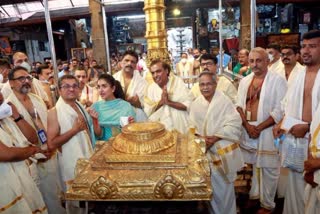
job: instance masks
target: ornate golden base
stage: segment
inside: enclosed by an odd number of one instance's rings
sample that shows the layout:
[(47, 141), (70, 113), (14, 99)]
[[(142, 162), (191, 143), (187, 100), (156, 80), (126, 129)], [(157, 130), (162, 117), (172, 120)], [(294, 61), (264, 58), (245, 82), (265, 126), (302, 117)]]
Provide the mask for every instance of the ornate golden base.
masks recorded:
[(112, 141), (103, 144), (99, 150), (88, 160), (79, 160), (77, 166), (77, 174), (71, 188), (66, 195), (67, 200), (71, 200), (124, 201), (147, 201), (152, 200), (156, 201), (173, 200), (179, 200), (183, 201), (194, 200), (210, 200), (212, 192), (210, 181), (210, 172), (208, 162), (205, 156), (201, 151), (198, 144), (194, 143), (193, 135), (183, 135), (173, 130), (172, 136), (177, 136), (172, 138), (174, 145), (157, 153), (137, 155), (135, 154), (122, 153), (114, 149)]

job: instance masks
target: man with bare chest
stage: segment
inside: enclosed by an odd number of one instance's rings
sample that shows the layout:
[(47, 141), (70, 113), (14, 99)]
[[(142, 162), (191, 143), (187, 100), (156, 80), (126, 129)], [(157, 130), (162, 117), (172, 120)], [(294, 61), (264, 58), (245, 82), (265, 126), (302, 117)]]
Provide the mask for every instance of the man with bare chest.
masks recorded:
[[(57, 105), (48, 112), (48, 131), (48, 145), (50, 149), (58, 149), (58, 164), (60, 172), (60, 179), (64, 193), (69, 189), (75, 176), (74, 174), (77, 160), (80, 158), (85, 158), (89, 159), (93, 152), (92, 144), (93, 134), (93, 128), (91, 119), (82, 106), (77, 100), (80, 91), (78, 79), (71, 75), (63, 75), (58, 82), (60, 97), (56, 104)], [(67, 213), (86, 213), (86, 209), (81, 207), (77, 201), (71, 202), (67, 200), (66, 205)]]
[(112, 76), (119, 81), (125, 94), (126, 101), (130, 103), (135, 109), (137, 122), (143, 121), (147, 121), (147, 117), (143, 109), (143, 99), (145, 88), (147, 83), (140, 74), (140, 73), (136, 68), (138, 60), (138, 55), (133, 51), (126, 51), (123, 56), (121, 63), (122, 70), (121, 70)]
[[(282, 144), (282, 153), (283, 159), (282, 163), (283, 167), (289, 168), (288, 185), (285, 195), (284, 213), (305, 213), (304, 194), (305, 185), (306, 185), (303, 174), (304, 168), (304, 162), (308, 156), (308, 141), (310, 128), (310, 124), (314, 116), (316, 110), (319, 105), (320, 97), (320, 77), (319, 73), (320, 65), (320, 30), (304, 33), (301, 51), (301, 55), (306, 68), (299, 72), (289, 89), (286, 95), (285, 116), (282, 121), (283, 124), (293, 118), (297, 120), (295, 124), (287, 130), (279, 123), (274, 129), (274, 134), (276, 138), (283, 134), (286, 136)], [(307, 181), (310, 174), (306, 173), (305, 177)]]
[(250, 192), (250, 200), (259, 199), (261, 208), (258, 213), (271, 213), (275, 206), (274, 199), (276, 192), (278, 179), (280, 171), (280, 159), (278, 151), (273, 142), (272, 130), (272, 126), (282, 118), (283, 114), (281, 110), (281, 102), (287, 89), (287, 84), (285, 79), (275, 73), (268, 70), (268, 55), (264, 48), (257, 47), (251, 50), (249, 57), (249, 63), (252, 73), (241, 80), (238, 88), (237, 109), (242, 119), (243, 133), (243, 137), (241, 140), (240, 145), (243, 153), (244, 161), (253, 165), (253, 169), (252, 186)]
[[(7, 100), (15, 105), (19, 111), (20, 116), (14, 120), (17, 122), (22, 119), (29, 123), (36, 133), (38, 133), (37, 146), (45, 148), (47, 141), (46, 137), (47, 125), (47, 107), (43, 100), (35, 94), (30, 93), (33, 79), (25, 67), (17, 66), (9, 72), (8, 78), (12, 91), (8, 96)], [(48, 209), (49, 214), (50, 212), (64, 213), (64, 210), (60, 203), (59, 196), (60, 190), (57, 181), (57, 168), (56, 159), (53, 154), (47, 161), (41, 161), (36, 164), (36, 169), (31, 173), (35, 181), (39, 183), (38, 185)]]

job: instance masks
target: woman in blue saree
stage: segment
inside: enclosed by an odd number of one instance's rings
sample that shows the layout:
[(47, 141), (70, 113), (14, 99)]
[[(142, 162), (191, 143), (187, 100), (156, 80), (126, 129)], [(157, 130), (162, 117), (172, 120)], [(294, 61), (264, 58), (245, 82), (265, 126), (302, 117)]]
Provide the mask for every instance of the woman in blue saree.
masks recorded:
[(131, 104), (124, 100), (125, 95), (119, 82), (114, 79), (111, 75), (103, 74), (98, 77), (97, 89), (102, 100), (95, 102), (90, 109), (89, 112), (93, 120), (94, 129), (95, 135), (97, 140), (102, 140), (107, 141), (111, 137), (115, 136), (121, 132), (120, 121), (120, 117), (129, 117), (129, 122), (133, 122), (135, 119), (135, 112)]

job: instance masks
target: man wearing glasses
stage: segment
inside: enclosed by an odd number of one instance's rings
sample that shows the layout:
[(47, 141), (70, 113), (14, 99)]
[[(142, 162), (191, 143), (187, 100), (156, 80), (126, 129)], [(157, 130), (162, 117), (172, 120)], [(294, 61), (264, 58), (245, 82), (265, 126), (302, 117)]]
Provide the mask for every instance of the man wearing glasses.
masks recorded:
[[(56, 104), (55, 108), (50, 109), (48, 113), (48, 133), (48, 145), (51, 150), (57, 150), (59, 171), (60, 171), (60, 183), (62, 184), (63, 192), (66, 192), (70, 187), (75, 176), (75, 169), (78, 158), (84, 158), (89, 159), (93, 152), (92, 146), (94, 138), (93, 126), (91, 118), (82, 106), (77, 100), (80, 92), (79, 85), (79, 81), (73, 75), (63, 75), (58, 82), (58, 88), (60, 96)], [(84, 213), (85, 209), (78, 201), (67, 201), (66, 204), (67, 213)]]
[[(38, 135), (38, 146), (46, 150), (47, 144), (46, 140), (47, 122), (47, 107), (43, 100), (35, 94), (31, 93), (33, 77), (29, 74), (27, 69), (21, 66), (17, 66), (9, 72), (8, 79), (9, 79), (9, 83), (12, 89), (12, 93), (8, 96), (7, 101), (15, 105), (19, 111), (20, 115), (18, 118), (15, 118), (15, 123), (23, 119), (28, 122), (37, 133)], [(32, 175), (37, 181), (37, 173), (39, 177), (39, 187), (48, 209), (49, 213), (63, 213), (63, 209), (60, 203), (59, 198), (60, 189), (58, 188), (57, 177), (56, 159), (54, 155), (47, 157), (47, 160), (38, 161), (37, 166), (37, 171)]]
[[(237, 90), (230, 80), (225, 77), (226, 76), (220, 75), (218, 78), (217, 90), (223, 92), (226, 96), (230, 98), (233, 103), (237, 102), (236, 101), (237, 94)], [(205, 54), (201, 56), (200, 60), (200, 64), (202, 71), (208, 71), (216, 75), (217, 67), (217, 58), (213, 55), (209, 54)], [(199, 83), (195, 83), (191, 90), (192, 94), (192, 95), (196, 98), (201, 95), (200, 89), (199, 87)]]

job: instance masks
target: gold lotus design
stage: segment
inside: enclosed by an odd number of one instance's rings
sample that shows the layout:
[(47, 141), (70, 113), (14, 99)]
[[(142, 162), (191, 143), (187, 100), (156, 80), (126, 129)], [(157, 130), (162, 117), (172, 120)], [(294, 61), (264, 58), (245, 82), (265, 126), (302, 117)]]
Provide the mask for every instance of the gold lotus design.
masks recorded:
[(122, 133), (117, 136), (112, 143), (112, 147), (117, 151), (128, 154), (136, 154), (134, 155), (143, 154), (150, 154), (165, 150), (171, 147), (175, 144), (174, 137), (172, 133), (166, 130), (163, 124), (155, 122), (146, 122), (142, 123), (133, 123), (126, 126), (122, 129)]

